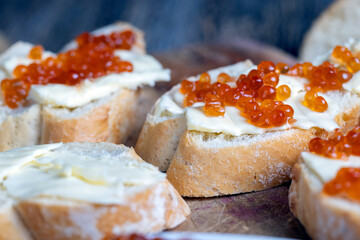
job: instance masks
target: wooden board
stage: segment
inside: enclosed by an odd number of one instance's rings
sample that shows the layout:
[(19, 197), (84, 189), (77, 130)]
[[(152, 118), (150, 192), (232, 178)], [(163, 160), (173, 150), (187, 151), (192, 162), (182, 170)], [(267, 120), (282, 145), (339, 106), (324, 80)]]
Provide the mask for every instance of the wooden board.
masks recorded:
[[(303, 228), (297, 219), (290, 213), (288, 203), (288, 193), (289, 183), (276, 188), (259, 192), (220, 197), (208, 198), (187, 198), (186, 200), (192, 211), (191, 216), (182, 224), (173, 231), (217, 232), (241, 233), (285, 237), (304, 239), (309, 239)], [(163, 63), (165, 67), (171, 68), (173, 73), (173, 79), (171, 83), (162, 84), (158, 84), (157, 87), (161, 92), (165, 91), (185, 77), (200, 73), (209, 69), (230, 64), (250, 58), (254, 63), (258, 63), (263, 60), (269, 60), (275, 62), (284, 62), (292, 65), (296, 63), (296, 59), (289, 55), (274, 48), (251, 41), (238, 39), (230, 42), (226, 42), (203, 45), (195, 45), (165, 53), (157, 54), (156, 57)]]

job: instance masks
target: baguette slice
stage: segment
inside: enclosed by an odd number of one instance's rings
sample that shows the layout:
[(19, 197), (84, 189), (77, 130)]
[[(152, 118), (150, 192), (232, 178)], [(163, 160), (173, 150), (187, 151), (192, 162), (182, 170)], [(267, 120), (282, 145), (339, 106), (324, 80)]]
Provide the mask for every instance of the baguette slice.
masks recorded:
[(22, 221), (13, 207), (13, 202), (2, 190), (0, 193), (0, 230), (1, 228), (0, 235), (0, 240), (29, 240), (33, 239), (27, 229), (24, 225)]
[[(171, 92), (164, 95), (155, 105), (152, 111), (148, 116), (135, 147), (136, 152), (145, 160), (159, 167), (160, 171), (166, 171), (169, 180), (182, 196), (195, 197), (209, 197), (262, 190), (277, 186), (289, 180), (291, 170), (302, 151), (307, 150), (309, 141), (315, 137), (326, 136), (326, 130), (315, 127), (305, 130), (294, 128), (286, 130), (276, 130), (258, 134), (243, 134), (236, 136), (223, 133), (213, 133), (188, 129), (188, 115), (167, 112), (166, 108), (160, 115), (156, 113), (162, 100), (169, 96)], [(345, 131), (354, 127), (358, 122), (360, 114), (360, 98), (355, 94), (337, 92), (333, 97), (335, 102), (342, 102), (340, 108), (344, 110), (335, 117), (335, 122)], [(241, 64), (225, 67), (228, 74), (232, 74), (242, 67)], [(222, 73), (221, 69), (209, 71), (210, 75)], [(178, 91), (179, 87), (175, 87), (172, 91)], [(172, 109), (173, 105), (165, 105)]]
[(41, 124), (41, 106), (38, 104), (33, 104), (28, 107), (22, 107), (18, 109), (13, 110), (5, 106), (0, 106), (0, 151), (4, 151), (9, 149), (38, 144), (40, 140)]
[[(132, 86), (128, 88), (124, 87), (115, 92), (110, 93), (106, 95), (79, 106), (69, 107), (64, 107), (46, 103), (42, 104), (37, 104), (35, 100), (29, 101), (26, 105), (17, 109), (13, 110), (2, 104), (3, 100), (2, 92), (0, 95), (0, 151), (4, 151), (13, 148), (44, 143), (82, 141), (99, 142), (103, 141), (115, 143), (123, 143), (132, 134), (139, 132), (146, 117), (144, 113), (149, 111), (156, 99), (151, 94), (147, 94), (148, 90), (143, 90), (142, 86), (136, 87)], [(19, 42), (10, 48), (0, 56), (0, 79), (8, 78), (12, 78), (12, 72), (11, 67), (15, 67), (16, 57), (26, 57), (32, 46), (31, 44)], [(132, 30), (136, 36), (136, 41), (130, 52), (141, 55), (145, 53), (145, 48), (144, 35), (141, 31), (126, 23), (120, 22), (98, 29), (92, 34), (108, 34), (114, 31)], [(140, 74), (147, 74), (141, 70), (135, 74), (135, 77), (128, 73), (129, 81), (140, 77), (145, 78)], [(73, 41), (63, 48), (67, 50), (77, 47), (77, 43)], [(75, 98), (79, 99), (81, 95), (85, 98), (91, 96), (80, 91)], [(146, 65), (146, 62), (141, 62), (149, 57), (140, 60), (140, 64)], [(151, 79), (153, 80), (156, 73), (152, 73)], [(4, 62), (9, 59), (14, 59), (14, 61), (10, 61)], [(75, 102), (75, 99), (68, 102)], [(152, 85), (151, 80), (148, 84)], [(23, 64), (29, 64), (27, 61)], [(140, 104), (144, 102), (145, 100), (146, 104)], [(39, 96), (34, 94), (35, 97)]]
[(323, 184), (317, 176), (310, 169), (304, 162), (303, 158), (300, 158), (298, 162), (295, 165), (292, 172), (292, 181), (289, 192), (290, 210), (301, 222), (305, 227), (307, 232), (313, 239), (324, 240), (341, 239), (354, 240), (360, 238), (360, 207), (359, 203), (351, 202), (345, 199), (328, 196), (322, 192)]
[[(2, 202), (1, 208), (11, 209), (15, 217), (21, 218), (29, 233), (36, 239), (60, 239), (99, 239), (112, 234), (147, 233), (156, 232), (177, 226), (189, 215), (190, 211), (186, 203), (166, 179), (163, 173), (158, 172), (156, 168), (141, 160), (133, 150), (124, 146), (107, 143), (67, 143), (68, 144), (51, 144), (49, 150), (40, 152), (25, 160), (21, 160), (17, 167), (7, 171), (2, 181), (2, 193), (8, 196), (7, 202), (13, 203), (11, 207)], [(0, 228), (16, 229), (21, 234), (22, 226), (7, 214), (1, 222)], [(12, 150), (10, 156), (24, 155), (21, 148)], [(110, 169), (120, 167), (126, 171), (116, 173)], [(31, 148), (46, 147), (49, 145), (40, 145)], [(31, 176), (35, 168), (38, 174)], [(139, 175), (128, 175), (136, 171)], [(81, 161), (85, 161), (85, 165), (81, 165)], [(73, 172), (68, 175), (69, 168)], [(52, 163), (55, 167), (48, 168)], [(114, 178), (121, 179), (112, 182)], [(53, 159), (49, 164), (49, 158)], [(24, 176), (30, 178), (25, 180)]]
[(346, 42), (350, 38), (360, 39), (360, 31), (355, 30), (360, 18), (360, 2), (357, 0), (337, 0), (316, 19), (309, 30), (306, 34), (301, 46), (300, 53), (300, 59), (304, 61), (311, 61), (318, 55), (326, 54), (331, 49), (335, 46)]
[(74, 141), (83, 142), (87, 141), (96, 142), (106, 142), (119, 143), (124, 142), (133, 130), (135, 116), (137, 109), (136, 103), (138, 98), (138, 91), (123, 89), (118, 92), (113, 94), (108, 97), (97, 100), (89, 104), (77, 108), (73, 110), (66, 108), (59, 108), (48, 106), (43, 106), (42, 117), (42, 135), (41, 140), (43, 144), (61, 142), (70, 142)]
[[(15, 148), (38, 144), (40, 142), (41, 134), (41, 105), (32, 102), (28, 102), (23, 106), (16, 109), (12, 109), (6, 106), (4, 103), (2, 90), (0, 90), (0, 152)], [(7, 59), (12, 57), (17, 58), (15, 57), (26, 55), (30, 50), (33, 45), (25, 42), (17, 42), (0, 55), (0, 82), (6, 78), (11, 78), (12, 74), (3, 66), (3, 62)]]

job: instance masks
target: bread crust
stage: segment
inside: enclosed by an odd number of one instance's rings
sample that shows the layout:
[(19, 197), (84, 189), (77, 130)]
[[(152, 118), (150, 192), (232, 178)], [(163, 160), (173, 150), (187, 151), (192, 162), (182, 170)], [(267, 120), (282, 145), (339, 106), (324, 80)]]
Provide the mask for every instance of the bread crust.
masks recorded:
[(136, 143), (138, 139), (138, 137), (146, 120), (147, 116), (147, 115), (151, 110), (156, 101), (160, 96), (160, 95), (159, 91), (152, 87), (144, 87), (140, 89), (139, 88), (139, 93), (136, 105), (136, 110), (133, 123), (133, 130), (129, 136), (130, 137), (126, 139), (125, 145), (130, 146), (135, 146)]
[(138, 92), (136, 91), (125, 89), (123, 89), (108, 101), (95, 108), (88, 109), (87, 111), (79, 116), (69, 117), (61, 117), (62, 108), (59, 113), (56, 108), (49, 107), (45, 107), (42, 113), (43, 125), (41, 143), (74, 142), (74, 141), (81, 142), (105, 142), (120, 143), (124, 141), (128, 136), (131, 133), (136, 109), (136, 104)]
[(206, 142), (199, 137), (197, 132), (186, 131), (181, 139), (167, 173), (168, 179), (179, 192), (182, 196), (197, 197), (203, 196), (207, 197), (255, 191), (266, 189), (279, 185), (288, 180), (293, 165), (298, 158), (301, 151), (306, 150), (309, 140), (316, 136), (321, 135), (308, 130), (293, 129), (263, 136), (264, 138), (249, 143), (226, 147), (206, 146)]
[(0, 207), (0, 239), (3, 240), (32, 240), (33, 238), (23, 224), (22, 221), (13, 208), (13, 206), (9, 204), (6, 204)]
[[(301, 158), (299, 161), (294, 166), (292, 174), (292, 183), (289, 192), (289, 202), (291, 211), (301, 222), (305, 226), (306, 230), (311, 237), (318, 240), (329, 239), (329, 240), (336, 239), (360, 239), (360, 205), (348, 202), (347, 200), (339, 199), (325, 195), (322, 191), (322, 185), (320, 182), (306, 166)], [(353, 204), (358, 206), (350, 206)]]
[(63, 240), (78, 239), (80, 240), (101, 239), (106, 236), (135, 232), (140, 233), (158, 232), (167, 228), (172, 228), (180, 224), (190, 214), (190, 210), (185, 202), (167, 180), (164, 181), (145, 190), (132, 195), (125, 200), (123, 204), (115, 205), (105, 205), (85, 203), (61, 204), (63, 201), (52, 203), (46, 203), (41, 199), (35, 199), (21, 202), (16, 207), (23, 219), (25, 223), (37, 240)]
[[(152, 117), (148, 117), (135, 148), (136, 152), (145, 160), (165, 170), (169, 159), (172, 159), (166, 174), (169, 180), (182, 196), (193, 197), (209, 197), (262, 190), (277, 186), (289, 180), (291, 170), (303, 150), (308, 150), (308, 142), (315, 137), (324, 137), (328, 134), (321, 129), (315, 128), (308, 130), (293, 129), (253, 136), (258, 140), (242, 141), (228, 145), (232, 142), (247, 136), (234, 137), (235, 140), (227, 140), (227, 136), (223, 134), (202, 133), (197, 131), (181, 131), (174, 122), (179, 120), (170, 119), (159, 123), (150, 122)], [(352, 109), (336, 116), (335, 120), (340, 126), (342, 131), (346, 131), (354, 127), (359, 122), (360, 104)], [(224, 139), (212, 143), (210, 139)], [(178, 140), (171, 140), (175, 136), (179, 136)]]
[(34, 145), (39, 144), (40, 139), (41, 125), (41, 119), (40, 115), (41, 109), (40, 105), (34, 104), (33, 106), (27, 107), (20, 113), (16, 113), (6, 116), (4, 120), (0, 124), (0, 151), (4, 151), (15, 148)]
[(151, 116), (149, 115), (140, 133), (139, 138), (135, 147), (135, 150), (139, 155), (141, 157), (153, 165), (158, 166), (160, 171), (166, 171), (169, 167), (172, 158), (175, 152), (178, 147), (180, 139), (186, 129), (186, 119), (182, 118), (174, 118), (158, 123), (154, 122), (150, 120)]

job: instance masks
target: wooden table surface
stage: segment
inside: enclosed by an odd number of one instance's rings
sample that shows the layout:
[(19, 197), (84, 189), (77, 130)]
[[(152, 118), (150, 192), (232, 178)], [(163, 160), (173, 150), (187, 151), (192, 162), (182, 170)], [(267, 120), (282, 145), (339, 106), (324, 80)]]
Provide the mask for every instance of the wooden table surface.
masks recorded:
[[(290, 213), (288, 203), (288, 193), (289, 183), (272, 189), (263, 191), (230, 196), (207, 198), (187, 198), (186, 200), (192, 211), (191, 216), (182, 224), (173, 231), (217, 232), (252, 234), (303, 239), (309, 239), (304, 229), (296, 218)], [(157, 58), (167, 67), (172, 69), (173, 79), (171, 83), (163, 84), (158, 84), (157, 87), (161, 92), (165, 91), (185, 77), (200, 73), (209, 69), (230, 64), (250, 58), (254, 63), (258, 63), (263, 60), (270, 60), (276, 62), (285, 62), (289, 64), (293, 64), (297, 61), (293, 57), (277, 49), (252, 41), (236, 39), (232, 41), (202, 45), (193, 45), (180, 49), (156, 55)]]

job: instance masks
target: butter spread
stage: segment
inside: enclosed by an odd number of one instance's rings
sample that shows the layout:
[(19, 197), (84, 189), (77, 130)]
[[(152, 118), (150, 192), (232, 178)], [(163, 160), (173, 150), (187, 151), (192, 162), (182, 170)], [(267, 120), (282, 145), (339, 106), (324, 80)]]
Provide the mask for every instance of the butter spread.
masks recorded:
[[(284, 103), (290, 105), (294, 111), (294, 118), (296, 122), (292, 124), (286, 124), (280, 127), (266, 128), (260, 128), (248, 123), (247, 119), (241, 116), (240, 110), (235, 107), (225, 106), (225, 115), (222, 117), (209, 117), (205, 115), (202, 109), (205, 103), (196, 103), (190, 107), (184, 108), (183, 103), (184, 95), (179, 92), (180, 84), (174, 87), (157, 101), (152, 112), (158, 122), (164, 121), (171, 118), (185, 117), (187, 121), (187, 129), (204, 132), (219, 133), (223, 133), (235, 136), (243, 134), (261, 134), (269, 131), (282, 130), (288, 129), (293, 127), (303, 129), (309, 129), (313, 127), (318, 127), (330, 131), (340, 127), (335, 121), (335, 116), (345, 111), (354, 107), (359, 100), (358, 96), (349, 92), (341, 93), (337, 91), (330, 91), (326, 93), (317, 93), (327, 101), (329, 107), (325, 112), (321, 113), (313, 111), (302, 104), (306, 92), (304, 86), (308, 81), (307, 79), (285, 75), (280, 75), (278, 86), (285, 84), (289, 86), (291, 90), (291, 95)], [(233, 77), (237, 77), (241, 74), (246, 74), (256, 67), (250, 61), (246, 61), (229, 66), (209, 71), (212, 81), (216, 81), (217, 75), (224, 72)], [(187, 78), (191, 81), (196, 81), (198, 77)]]
[[(0, 69), (7, 75), (4, 77), (12, 78), (13, 76), (13, 70), (19, 65), (28, 65), (32, 63), (38, 61), (28, 58), (29, 51), (34, 47), (31, 43), (21, 42), (21, 41), (14, 44), (8, 49), (5, 52), (0, 55)], [(42, 59), (56, 55), (53, 53), (48, 51), (44, 51), (42, 55)], [(3, 76), (0, 80), (4, 78)]]
[(342, 160), (332, 159), (315, 154), (307, 152), (303, 152), (301, 155), (303, 159), (306, 166), (320, 179), (322, 183), (325, 183), (330, 181), (336, 177), (337, 173), (341, 168), (348, 167), (360, 167), (360, 157), (350, 155), (349, 159), (345, 161)]
[[(358, 72), (354, 74), (350, 81), (344, 84), (343, 83), (343, 88), (349, 91), (352, 91), (358, 94), (360, 94), (360, 72)], [(325, 61), (328, 61), (336, 66), (339, 66), (340, 62), (335, 58), (332, 57), (332, 54), (333, 50), (331, 49), (326, 53), (322, 55), (317, 56), (312, 63), (315, 65), (319, 65)], [(352, 38), (349, 39), (342, 45), (349, 49), (352, 53), (356, 55), (360, 53), (360, 40), (356, 40)]]
[(26, 147), (14, 149), (0, 153), (0, 181), (1, 181), (10, 174), (15, 172), (24, 165), (32, 161), (36, 157), (45, 153), (53, 149), (60, 147), (63, 144), (59, 143), (54, 144), (49, 144), (45, 145), (33, 146)]
[(126, 151), (117, 156), (107, 156), (106, 154), (94, 157), (89, 155), (74, 153), (67, 150), (55, 150), (62, 144), (52, 144), (50, 145), (43, 145), (26, 148), (15, 149), (7, 152), (0, 153), (1, 166), (0, 170), (3, 176), (2, 185), (8, 195), (18, 200), (25, 200), (33, 197), (42, 196), (58, 197), (103, 204), (112, 204), (121, 203), (124, 199), (125, 194), (129, 192), (137, 191), (143, 187), (151, 186), (165, 179), (165, 175), (157, 170), (157, 168), (145, 162), (136, 160)]
[(350, 81), (344, 84), (343, 83), (343, 88), (349, 91), (352, 91), (358, 94), (360, 94), (360, 72), (354, 73)]
[(39, 103), (72, 108), (78, 107), (100, 98), (108, 96), (112, 93), (117, 91), (121, 88), (126, 88), (134, 90), (144, 85), (154, 86), (156, 81), (170, 81), (170, 69), (163, 69), (160, 63), (153, 56), (126, 51), (116, 51), (115, 54), (125, 61), (130, 61), (133, 65), (133, 72), (126, 72), (114, 74), (110, 74), (93, 80), (85, 80), (78, 86), (70, 86), (62, 84), (32, 85), (29, 95), (29, 97)]

